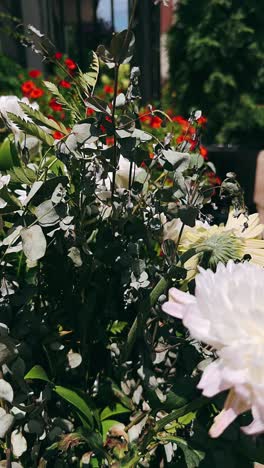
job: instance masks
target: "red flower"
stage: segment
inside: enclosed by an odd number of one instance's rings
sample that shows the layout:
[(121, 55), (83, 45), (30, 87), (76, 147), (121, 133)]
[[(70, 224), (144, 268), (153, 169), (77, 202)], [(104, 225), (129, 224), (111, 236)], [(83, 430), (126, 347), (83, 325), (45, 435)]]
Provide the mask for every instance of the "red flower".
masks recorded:
[(93, 115), (95, 112), (93, 109), (89, 108), (87, 108), (86, 111), (86, 115), (89, 116)]
[(207, 122), (207, 118), (203, 116), (201, 116), (198, 120), (197, 118), (197, 123), (200, 125), (205, 126), (205, 125)]
[(37, 78), (41, 76), (42, 74), (42, 72), (40, 70), (34, 69), (29, 72), (29, 76), (32, 78)]
[(191, 126), (188, 128), (188, 132), (190, 135), (194, 135), (196, 132), (196, 131), (195, 127)]
[(43, 95), (44, 93), (45, 92), (41, 89), (39, 88), (34, 88), (30, 93), (29, 97), (33, 99), (37, 99)]
[(201, 144), (199, 148), (200, 152), (200, 155), (206, 160), (208, 160), (208, 150), (202, 145)]
[(152, 117), (151, 122), (150, 124), (152, 128), (160, 128), (163, 121), (161, 118), (155, 115), (155, 116)]
[(62, 107), (61, 104), (58, 103), (55, 98), (52, 98), (49, 103), (49, 105), (53, 110), (58, 112), (61, 111), (62, 111)]
[(64, 134), (59, 131), (55, 131), (54, 133), (53, 131), (53, 138), (59, 140), (64, 137)]
[(68, 58), (64, 60), (66, 61), (64, 62), (68, 69), (72, 71), (74, 71), (77, 67), (76, 63), (72, 60), (72, 59)]
[(113, 94), (114, 92), (114, 87), (110, 85), (104, 85), (104, 89), (103, 87), (105, 93), (109, 94)]
[(150, 159), (154, 159), (155, 154), (152, 152), (153, 153), (149, 153), (149, 157)]
[(24, 95), (28, 96), (31, 92), (36, 87), (33, 81), (29, 80), (30, 81), (26, 81), (21, 85), (21, 89)]
[(188, 139), (188, 140), (190, 144), (190, 150), (192, 151), (196, 149), (197, 145), (197, 140)]
[(60, 86), (64, 88), (71, 88), (71, 84), (67, 81), (66, 80), (62, 80), (59, 82), (59, 86)]
[(53, 116), (49, 114), (48, 116), (47, 114), (47, 118), (52, 120), (56, 122), (56, 120)]
[(178, 123), (180, 125), (184, 126), (188, 126), (188, 121), (181, 116), (176, 116), (172, 118), (173, 121)]
[(112, 146), (114, 143), (114, 137), (106, 137), (106, 142), (107, 146)]
[(143, 114), (139, 115), (139, 120), (143, 122), (147, 122), (149, 124), (151, 120), (151, 115), (148, 114), (147, 116), (144, 112)]
[[(222, 182), (221, 178), (218, 176), (212, 171), (211, 171), (207, 173), (207, 176), (209, 180), (209, 183), (213, 186), (220, 186)], [(214, 191), (213, 196), (215, 193)]]
[(176, 138), (176, 142), (179, 144), (186, 140), (186, 138), (182, 135), (181, 135)]
[(62, 57), (64, 55), (60, 52), (56, 52), (54, 56), (56, 60), (60, 60)]

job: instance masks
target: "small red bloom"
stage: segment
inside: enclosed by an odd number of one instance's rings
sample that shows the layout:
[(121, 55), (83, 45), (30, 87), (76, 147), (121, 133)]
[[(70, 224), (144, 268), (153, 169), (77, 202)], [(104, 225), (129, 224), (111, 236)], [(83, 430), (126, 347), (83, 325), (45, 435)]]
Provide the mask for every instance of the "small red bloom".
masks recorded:
[(71, 88), (71, 84), (67, 81), (66, 80), (62, 80), (59, 82), (59, 86), (60, 86), (64, 88)]
[(155, 116), (152, 117), (151, 122), (150, 124), (152, 128), (160, 128), (162, 124), (163, 120), (159, 117), (155, 115)]
[(188, 126), (188, 121), (181, 116), (179, 115), (180, 116), (176, 116), (172, 118), (173, 121), (178, 123), (180, 125), (184, 126)]
[(60, 60), (62, 57), (64, 55), (60, 52), (56, 52), (54, 56), (56, 60)]
[(28, 96), (31, 92), (36, 87), (34, 82), (30, 80), (29, 81), (25, 81), (21, 86), (21, 89), (24, 95)]
[(59, 131), (55, 131), (54, 133), (53, 131), (53, 138), (59, 140), (64, 137), (64, 134)]
[(139, 115), (139, 119), (141, 122), (145, 122), (149, 124), (151, 121), (151, 115), (148, 114), (147, 116), (144, 112), (143, 114)]
[(155, 154), (153, 153), (149, 153), (149, 157), (150, 159), (154, 159)]
[(33, 99), (37, 99), (43, 95), (44, 93), (45, 92), (41, 89), (39, 88), (34, 88), (30, 93), (29, 97)]
[(47, 114), (47, 118), (52, 120), (56, 122), (56, 120), (53, 116), (49, 114), (48, 116)]
[(195, 150), (197, 146), (197, 142), (196, 140), (188, 139), (188, 140), (190, 144), (190, 149), (191, 151)]
[(104, 85), (104, 89), (103, 87), (105, 93), (109, 94), (113, 94), (114, 92), (114, 87), (110, 85)]
[(58, 112), (61, 111), (62, 111), (62, 107), (61, 104), (58, 103), (55, 98), (52, 98), (49, 103), (49, 105), (53, 110)]
[(106, 137), (106, 142), (107, 146), (112, 146), (114, 143), (114, 137)]
[(207, 118), (203, 116), (201, 116), (197, 121), (198, 124), (204, 126), (205, 126), (205, 125), (207, 122)]
[(201, 144), (199, 148), (201, 156), (206, 160), (208, 160), (208, 150), (202, 145)]
[(170, 108), (166, 110), (166, 114), (170, 116), (172, 119), (173, 114), (173, 110)]
[(179, 144), (186, 140), (184, 136), (182, 135), (181, 135), (176, 138), (176, 142)]
[(74, 71), (77, 67), (76, 63), (72, 60), (72, 59), (68, 58), (64, 60), (66, 61), (64, 62), (68, 69), (72, 71)]
[(89, 108), (87, 108), (86, 111), (86, 115), (89, 116), (93, 115), (95, 112), (93, 109)]
[(190, 135), (194, 135), (196, 132), (196, 131), (195, 127), (191, 126), (188, 128), (188, 132)]
[(32, 78), (37, 78), (41, 76), (42, 74), (42, 72), (40, 70), (34, 69), (29, 72), (29, 76)]

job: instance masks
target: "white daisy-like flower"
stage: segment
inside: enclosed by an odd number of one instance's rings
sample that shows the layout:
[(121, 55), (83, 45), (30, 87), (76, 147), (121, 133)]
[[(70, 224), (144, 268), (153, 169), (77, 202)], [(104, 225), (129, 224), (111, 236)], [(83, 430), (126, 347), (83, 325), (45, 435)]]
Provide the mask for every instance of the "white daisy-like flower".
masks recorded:
[(230, 260), (241, 260), (246, 254), (250, 255), (252, 263), (255, 263), (264, 266), (264, 242), (262, 235), (264, 229), (264, 225), (260, 223), (260, 219), (257, 213), (247, 216), (242, 213), (237, 217), (231, 209), (227, 222), (219, 226), (215, 225), (211, 225), (197, 221), (195, 227), (191, 228), (190, 227), (184, 228), (179, 247), (180, 254), (192, 248), (196, 248), (196, 254), (186, 262), (185, 267), (189, 271), (188, 276), (189, 280), (195, 277), (198, 265), (208, 267), (215, 269), (219, 262), (226, 264)]
[(216, 351), (218, 358), (206, 367), (198, 386), (206, 397), (212, 397), (222, 391), (230, 389), (222, 412), (216, 417), (209, 434), (213, 437), (218, 437), (236, 418), (240, 414), (251, 409), (254, 421), (248, 426), (242, 428), (246, 434), (256, 434), (264, 432), (264, 294), (263, 286), (264, 282), (264, 269), (251, 263), (236, 263), (229, 261), (226, 266), (219, 264), (215, 273), (210, 270), (201, 270), (196, 279), (196, 287), (195, 296), (185, 293), (174, 288), (170, 290), (169, 301), (163, 305), (163, 311), (174, 317), (181, 318), (192, 337), (212, 346)]

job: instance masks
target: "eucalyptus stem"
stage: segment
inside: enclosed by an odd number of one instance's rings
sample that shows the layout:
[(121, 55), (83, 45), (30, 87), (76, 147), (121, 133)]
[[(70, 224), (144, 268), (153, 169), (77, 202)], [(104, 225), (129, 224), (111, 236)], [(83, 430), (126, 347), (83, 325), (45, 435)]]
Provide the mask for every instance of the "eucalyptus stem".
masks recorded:
[(145, 320), (149, 312), (151, 307), (153, 307), (156, 303), (161, 294), (165, 291), (168, 286), (168, 280), (162, 277), (152, 291), (147, 301), (143, 301), (140, 305), (139, 311), (134, 321), (128, 334), (128, 338), (126, 344), (126, 346), (124, 351), (123, 360), (127, 360), (132, 350), (137, 337), (140, 330), (144, 325)]
[(112, 123), (114, 130), (114, 135), (113, 156), (113, 175), (112, 186), (112, 190), (111, 194), (112, 202), (112, 204), (114, 200), (115, 186), (116, 177), (117, 163), (117, 144), (116, 127), (115, 114), (116, 106), (116, 102), (118, 87), (118, 81), (119, 63), (116, 63), (115, 66), (114, 88), (113, 104), (112, 113)]

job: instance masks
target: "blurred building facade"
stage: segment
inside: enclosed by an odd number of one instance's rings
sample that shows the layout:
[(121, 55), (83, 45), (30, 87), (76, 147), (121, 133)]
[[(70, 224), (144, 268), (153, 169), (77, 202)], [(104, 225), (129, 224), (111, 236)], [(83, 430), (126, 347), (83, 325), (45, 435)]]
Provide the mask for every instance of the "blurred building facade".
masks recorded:
[[(64, 52), (79, 63), (81, 68), (85, 70), (89, 50), (96, 48), (99, 43), (109, 43), (113, 31), (119, 31), (127, 27), (133, 0), (0, 0), (0, 11), (21, 18), (21, 22), (25, 24), (31, 24), (49, 37), (55, 45), (58, 51)], [(155, 6), (153, 0), (139, 0), (137, 8), (135, 21), (136, 49), (133, 63), (140, 66), (142, 74), (141, 80), (143, 101), (159, 100), (161, 83), (168, 77), (168, 62), (166, 48), (166, 34), (173, 21), (173, 13), (176, 0), (169, 0), (169, 6)], [(24, 49), (18, 42), (0, 32), (0, 53), (7, 55), (28, 68), (37, 68), (43, 70), (45, 66), (39, 57), (28, 49)]]

